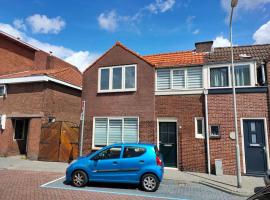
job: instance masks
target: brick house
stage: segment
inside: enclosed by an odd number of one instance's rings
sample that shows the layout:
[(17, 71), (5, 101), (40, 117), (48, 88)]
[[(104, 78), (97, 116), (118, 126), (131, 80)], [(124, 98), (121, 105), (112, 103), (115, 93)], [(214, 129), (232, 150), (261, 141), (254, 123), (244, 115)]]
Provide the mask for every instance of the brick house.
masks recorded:
[(58, 58), (40, 50), (13, 37), (3, 32), (0, 32), (0, 115), (1, 119), (0, 136), (0, 156), (5, 156), (22, 154), (26, 154), (29, 159), (38, 159), (39, 147), (41, 128), (44, 123), (55, 121), (69, 121), (79, 124), (81, 108), (81, 87), (82, 75), (80, 71), (75, 67)]
[[(83, 84), (82, 99), (86, 101), (86, 118), (84, 140), (84, 154), (109, 144), (120, 142), (144, 142), (157, 144), (164, 158), (165, 166), (187, 171), (207, 172), (209, 164), (211, 171), (215, 170), (214, 164), (216, 159), (222, 159), (224, 174), (235, 174), (235, 140), (233, 132), (234, 128), (231, 83), (231, 76), (229, 72), (230, 60), (229, 48), (212, 48), (213, 42), (203, 42), (195, 44), (195, 50), (141, 56), (117, 42), (114, 46), (89, 67), (83, 74)], [(241, 144), (241, 152), (242, 174), (260, 174), (269, 167), (269, 147), (268, 143), (269, 121), (269, 96), (267, 82), (270, 71), (266, 66), (270, 55), (270, 45), (235, 46), (235, 75), (236, 73), (239, 137)], [(259, 159), (259, 164), (254, 165), (254, 159)], [(209, 145), (207, 145), (206, 135), (209, 135)]]

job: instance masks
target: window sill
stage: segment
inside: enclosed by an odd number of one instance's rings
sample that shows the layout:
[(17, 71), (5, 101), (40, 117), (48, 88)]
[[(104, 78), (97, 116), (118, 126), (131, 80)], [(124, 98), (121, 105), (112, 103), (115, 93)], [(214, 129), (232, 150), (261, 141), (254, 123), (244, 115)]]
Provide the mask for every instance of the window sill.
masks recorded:
[(176, 90), (157, 90), (155, 91), (155, 95), (169, 95), (184, 94), (203, 94), (204, 90), (200, 88), (201, 89), (192, 89)]
[(108, 90), (100, 91), (96, 92), (99, 94), (108, 93), (121, 93), (130, 92), (134, 92), (137, 90), (135, 89), (130, 89), (128, 90)]
[(205, 137), (204, 136), (196, 135), (195, 134), (195, 138), (198, 139), (205, 139)]

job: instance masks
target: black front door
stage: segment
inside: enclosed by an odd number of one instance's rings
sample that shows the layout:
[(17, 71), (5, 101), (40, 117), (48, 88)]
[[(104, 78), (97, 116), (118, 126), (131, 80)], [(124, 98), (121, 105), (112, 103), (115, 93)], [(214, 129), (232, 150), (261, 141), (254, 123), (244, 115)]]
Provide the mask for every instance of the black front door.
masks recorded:
[(243, 121), (244, 135), (245, 154), (246, 168), (246, 173), (249, 174), (253, 174), (257, 175), (264, 174), (267, 169), (266, 158), (265, 136), (264, 127), (264, 121), (262, 120), (245, 120)]
[(160, 122), (159, 125), (159, 144), (160, 152), (162, 155), (163, 160), (166, 167), (177, 167), (177, 147), (176, 126), (176, 122)]

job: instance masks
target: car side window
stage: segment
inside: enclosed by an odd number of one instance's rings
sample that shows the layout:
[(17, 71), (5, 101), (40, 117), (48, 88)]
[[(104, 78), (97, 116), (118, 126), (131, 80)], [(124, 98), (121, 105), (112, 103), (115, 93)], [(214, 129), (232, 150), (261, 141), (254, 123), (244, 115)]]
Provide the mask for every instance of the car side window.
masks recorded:
[(105, 150), (101, 152), (97, 155), (99, 160), (110, 159), (115, 159), (120, 158), (121, 151), (121, 147), (112, 147), (110, 148)]
[(146, 149), (141, 147), (125, 147), (124, 150), (123, 158), (129, 158), (138, 157), (142, 155), (146, 152)]

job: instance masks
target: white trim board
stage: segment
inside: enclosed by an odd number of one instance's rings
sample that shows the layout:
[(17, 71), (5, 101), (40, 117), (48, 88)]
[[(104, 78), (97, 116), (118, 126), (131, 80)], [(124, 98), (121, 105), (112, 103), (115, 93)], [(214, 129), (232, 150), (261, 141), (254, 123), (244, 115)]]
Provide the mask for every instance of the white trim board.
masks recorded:
[(63, 85), (69, 87), (79, 90), (82, 90), (82, 88), (78, 86), (68, 83), (64, 81), (59, 80), (45, 75), (39, 75), (37, 76), (20, 77), (16, 78), (6, 78), (0, 79), (0, 84), (14, 84), (25, 83), (42, 82), (49, 82), (49, 81)]
[(178, 157), (179, 152), (178, 148), (179, 146), (178, 144), (179, 140), (178, 136), (179, 134), (179, 130), (178, 132), (180, 125), (180, 123), (179, 123), (177, 118), (175, 117), (158, 117), (157, 120), (157, 129), (156, 134), (157, 132), (157, 136), (156, 139), (157, 137), (156, 143), (159, 150), (159, 122), (175, 122), (176, 124), (176, 146), (177, 144), (176, 151), (176, 160), (177, 164), (175, 168), (176, 169), (180, 168), (179, 167), (179, 155)]
[(243, 173), (246, 174), (246, 168), (245, 153), (244, 136), (243, 120), (263, 120), (264, 124), (265, 141), (266, 155), (267, 169), (270, 169), (269, 151), (268, 134), (267, 119), (264, 117), (253, 117), (255, 118), (249, 117), (251, 118), (240, 118), (241, 133), (242, 153), (243, 170)]

